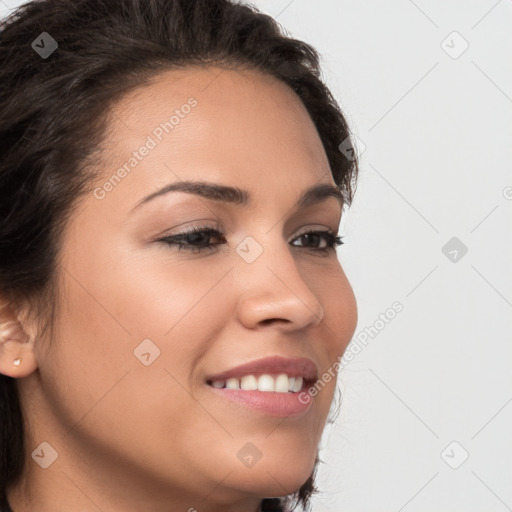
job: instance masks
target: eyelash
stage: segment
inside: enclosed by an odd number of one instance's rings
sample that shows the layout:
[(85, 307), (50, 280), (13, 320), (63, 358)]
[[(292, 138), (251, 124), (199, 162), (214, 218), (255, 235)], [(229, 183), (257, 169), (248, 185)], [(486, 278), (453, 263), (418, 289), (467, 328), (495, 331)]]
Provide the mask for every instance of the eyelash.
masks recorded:
[[(157, 240), (165, 243), (170, 246), (174, 245), (178, 246), (178, 251), (183, 251), (197, 253), (213, 249), (215, 245), (222, 245), (220, 244), (211, 244), (203, 246), (195, 246), (186, 243), (182, 243), (177, 240), (198, 234), (206, 234), (210, 236), (222, 236), (222, 233), (212, 228), (206, 227), (194, 227), (176, 235), (161, 238)], [(312, 230), (300, 234), (297, 238), (307, 235), (322, 235), (327, 242), (327, 247), (323, 248), (308, 248), (311, 250), (318, 253), (326, 253), (331, 250), (335, 251), (337, 246), (345, 244), (342, 240), (343, 237), (335, 235), (330, 231), (319, 231)]]

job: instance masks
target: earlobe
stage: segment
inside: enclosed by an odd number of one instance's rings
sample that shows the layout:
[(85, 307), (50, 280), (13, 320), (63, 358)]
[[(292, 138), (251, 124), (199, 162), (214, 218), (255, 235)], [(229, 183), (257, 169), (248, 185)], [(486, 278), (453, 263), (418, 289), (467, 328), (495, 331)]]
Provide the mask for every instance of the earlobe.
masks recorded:
[(34, 336), (26, 333), (18, 320), (7, 314), (9, 308), (4, 305), (0, 310), (0, 373), (13, 377), (24, 377), (29, 375), (37, 369), (37, 361), (34, 352)]

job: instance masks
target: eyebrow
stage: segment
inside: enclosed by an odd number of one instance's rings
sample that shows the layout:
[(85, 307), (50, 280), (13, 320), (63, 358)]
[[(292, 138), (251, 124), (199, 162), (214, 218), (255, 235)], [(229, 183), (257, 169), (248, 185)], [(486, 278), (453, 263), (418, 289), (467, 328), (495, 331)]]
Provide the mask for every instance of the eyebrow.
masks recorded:
[[(207, 199), (212, 200), (235, 204), (245, 207), (249, 207), (252, 203), (249, 191), (236, 187), (228, 186), (210, 182), (190, 181), (182, 181), (169, 184), (145, 197), (134, 207), (130, 211), (130, 213), (155, 198), (171, 192), (184, 192), (197, 195)], [(329, 184), (319, 184), (306, 189), (301, 195), (296, 204), (297, 207), (307, 207), (324, 201), (331, 197), (335, 198), (343, 209), (345, 201), (343, 194), (339, 187)]]

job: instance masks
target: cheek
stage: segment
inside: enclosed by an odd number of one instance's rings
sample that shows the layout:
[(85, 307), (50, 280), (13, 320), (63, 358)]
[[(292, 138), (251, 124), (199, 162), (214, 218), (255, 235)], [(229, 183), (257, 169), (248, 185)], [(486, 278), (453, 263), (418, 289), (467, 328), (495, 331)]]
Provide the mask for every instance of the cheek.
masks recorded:
[[(176, 332), (180, 330), (183, 323), (190, 323), (189, 318), (194, 318), (197, 323), (197, 307), (201, 309), (201, 322), (205, 324), (213, 323), (215, 306), (219, 306), (218, 298), (213, 298), (218, 292), (214, 289), (230, 266), (216, 264), (212, 266), (206, 260), (196, 259), (192, 256), (177, 255), (175, 250), (167, 249), (163, 246), (155, 249), (148, 258), (127, 253), (123, 264), (112, 271), (107, 278), (110, 284), (110, 297), (114, 316), (127, 325), (133, 336), (146, 337), (150, 334), (162, 338), (173, 337)], [(190, 348), (191, 339), (187, 343)]]
[[(191, 257), (178, 256), (172, 251), (158, 248), (149, 256), (144, 256), (117, 243), (117, 254), (98, 245), (97, 251), (86, 259), (73, 258), (67, 261), (62, 287), (64, 299), (56, 333), (57, 339), (48, 360), (55, 372), (52, 378), (59, 379), (64, 373), (69, 381), (77, 384), (71, 388), (81, 392), (71, 406), (82, 412), (102, 393), (111, 388), (122, 375), (132, 369), (145, 369), (148, 373), (156, 369), (167, 370), (167, 380), (177, 387), (170, 376), (175, 376), (181, 384), (189, 388), (194, 384), (196, 363), (210, 347), (211, 341), (225, 325), (226, 315), (230, 307), (225, 299), (229, 292), (221, 281), (231, 267), (220, 264), (214, 267)], [(162, 389), (160, 383), (156, 383), (156, 389)]]
[(319, 406), (326, 416), (335, 394), (339, 363), (354, 334), (358, 322), (357, 303), (353, 290), (341, 267), (336, 270), (324, 282), (323, 292), (318, 291), (318, 295), (321, 299), (324, 308), (323, 331), (328, 340), (324, 345), (326, 358), (322, 362), (317, 383), (310, 389), (310, 393), (314, 394)]
[(357, 325), (358, 319), (357, 302), (352, 288), (341, 266), (338, 264), (331, 272), (325, 273), (322, 277), (321, 283), (316, 285), (316, 294), (322, 304), (324, 311), (324, 316), (323, 320), (325, 332), (329, 340), (325, 345), (328, 354), (329, 364), (332, 365), (338, 358), (342, 356), (354, 333)]
[[(219, 292), (206, 294), (216, 283), (215, 275), (204, 276), (198, 280), (183, 272), (173, 272), (173, 280), (145, 272), (130, 272), (129, 268), (118, 266), (95, 280), (90, 273), (88, 281), (82, 276), (82, 287), (73, 278), (66, 282), (66, 304), (57, 318), (55, 334), (41, 363), (41, 377), (50, 408), (66, 433), (72, 432), (70, 438), (79, 441), (76, 445), (101, 456), (109, 453), (108, 463), (144, 465), (149, 473), (164, 474), (176, 481), (186, 477), (182, 469), (175, 474), (182, 465), (169, 465), (169, 453), (177, 460), (200, 459), (214, 467), (217, 461), (204, 456), (211, 438), (219, 438), (226, 434), (189, 393), (196, 361), (206, 349), (216, 325), (209, 319), (221, 299)], [(180, 431), (180, 437), (171, 433)], [(203, 446), (197, 439), (204, 439)]]

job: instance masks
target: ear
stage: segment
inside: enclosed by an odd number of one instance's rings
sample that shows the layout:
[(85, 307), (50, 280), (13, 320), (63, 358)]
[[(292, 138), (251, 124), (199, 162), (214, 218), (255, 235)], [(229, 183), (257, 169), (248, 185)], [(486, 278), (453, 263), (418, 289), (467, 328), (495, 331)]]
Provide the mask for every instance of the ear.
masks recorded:
[(10, 302), (0, 296), (0, 373), (12, 377), (26, 377), (35, 371), (38, 366), (34, 351), (34, 346), (35, 336), (33, 332), (28, 333), (22, 325), (16, 310)]

